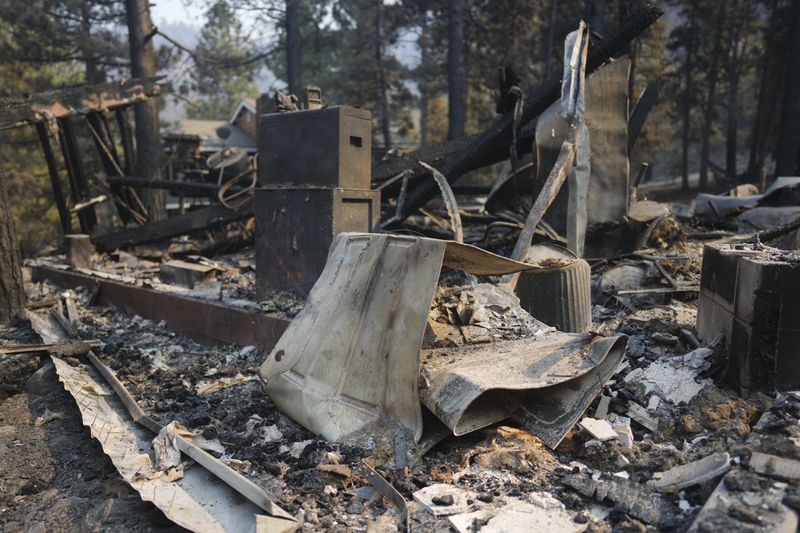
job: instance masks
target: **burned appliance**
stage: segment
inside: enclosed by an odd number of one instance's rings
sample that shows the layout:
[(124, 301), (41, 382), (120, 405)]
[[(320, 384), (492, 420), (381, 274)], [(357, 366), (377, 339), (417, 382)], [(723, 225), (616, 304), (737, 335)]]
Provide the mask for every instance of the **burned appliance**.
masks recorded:
[(378, 225), (380, 214), (380, 192), (370, 190), (371, 162), (371, 113), (361, 109), (343, 106), (320, 109), (263, 115), (261, 119), (258, 187), (255, 197), (256, 235), (256, 290), (258, 298), (264, 298), (273, 291), (290, 291), (306, 296), (324, 268), (328, 251), (336, 235), (343, 232), (371, 232)]

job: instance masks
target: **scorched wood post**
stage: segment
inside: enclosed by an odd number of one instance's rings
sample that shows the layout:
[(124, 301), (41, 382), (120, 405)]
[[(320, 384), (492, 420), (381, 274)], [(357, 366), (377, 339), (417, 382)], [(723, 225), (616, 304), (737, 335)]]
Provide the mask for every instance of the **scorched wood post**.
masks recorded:
[[(159, 119), (156, 99), (148, 99), (134, 104), (136, 151), (136, 175), (151, 179), (159, 179), (161, 175), (162, 151), (159, 129)], [(150, 78), (156, 76), (156, 63), (154, 46), (152, 41), (155, 31), (150, 18), (148, 0), (126, 0), (126, 10), (129, 35), (131, 62), (131, 73), (134, 78)], [(156, 189), (149, 189), (145, 193), (149, 222), (160, 221), (166, 218), (165, 191)]]

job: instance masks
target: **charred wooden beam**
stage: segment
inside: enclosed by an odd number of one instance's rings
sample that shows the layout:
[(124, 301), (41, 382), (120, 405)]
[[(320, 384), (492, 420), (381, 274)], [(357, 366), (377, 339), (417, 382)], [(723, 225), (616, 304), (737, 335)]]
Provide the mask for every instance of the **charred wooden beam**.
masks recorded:
[(45, 158), (47, 165), (54, 197), (58, 212), (63, 233), (66, 235), (71, 233), (71, 217), (70, 212), (67, 206), (58, 170), (58, 166), (50, 141), (46, 124), (42, 122), (36, 124), (36, 129)]
[[(447, 142), (413, 153), (413, 159), (424, 161), (432, 165), (445, 175), (451, 183), (467, 172), (507, 159), (512, 138), (513, 115), (506, 114), (487, 130), (465, 138)], [(586, 67), (587, 74), (593, 72), (624, 49), (627, 44), (656, 22), (664, 12), (654, 5), (648, 5), (628, 18), (615, 30), (611, 32), (601, 41), (592, 41), (588, 53)], [(525, 101), (521, 122), (523, 126), (518, 135), (517, 149), (520, 154), (530, 150), (535, 131), (535, 118), (560, 97), (561, 83), (560, 75), (543, 82)], [(418, 170), (408, 186), (414, 185), (406, 198), (401, 215), (405, 217), (412, 214), (437, 194), (438, 188), (433, 180), (427, 179)], [(373, 180), (387, 179), (411, 167), (408, 162), (385, 162), (377, 165), (373, 173)], [(398, 193), (393, 187), (383, 188), (384, 198), (388, 198)]]
[[(114, 143), (111, 138), (104, 116), (101, 112), (93, 111), (86, 114), (87, 121), (92, 133), (92, 137), (102, 165), (107, 177), (122, 175), (122, 171)], [(132, 220), (131, 213), (129, 209), (130, 199), (126, 197), (126, 192), (122, 186), (111, 183), (110, 188), (116, 209), (122, 221), (126, 224)]]
[(37, 93), (21, 97), (0, 98), (0, 130), (30, 124), (34, 124), (53, 119), (85, 114), (91, 111), (103, 111), (133, 104), (161, 94), (168, 89), (168, 85), (157, 83), (156, 78), (150, 79), (136, 79), (90, 86), (73, 87)]
[(93, 240), (96, 247), (103, 251), (111, 251), (125, 246), (143, 244), (189, 233), (194, 231), (209, 229), (240, 220), (253, 215), (253, 210), (251, 206), (240, 211), (233, 211), (223, 206), (214, 206), (197, 210), (159, 222), (147, 224), (142, 226), (96, 237)]
[[(215, 196), (222, 186), (212, 183), (167, 180), (150, 180), (142, 177), (120, 176), (108, 178), (110, 184), (118, 186), (122, 185), (143, 188), (159, 189), (182, 192), (205, 194), (211, 196)], [(229, 187), (228, 192), (237, 192), (247, 190), (247, 187), (234, 187)]]
[[(76, 205), (89, 199), (90, 195), (88, 184), (84, 170), (73, 126), (69, 117), (64, 117), (57, 120), (59, 129), (59, 138), (66, 167), (69, 175), (73, 204)], [(91, 233), (97, 221), (94, 206), (77, 212), (82, 232), (87, 234)]]
[(650, 112), (658, 101), (659, 91), (661, 83), (661, 79), (656, 79), (648, 84), (637, 100), (630, 115), (628, 129), (628, 151), (631, 152), (633, 147)]
[(131, 128), (124, 108), (120, 107), (115, 110), (115, 115), (121, 139), (121, 144), (125, 161), (124, 168), (123, 168), (125, 175), (129, 175), (133, 174), (133, 163), (134, 155), (133, 142), (131, 134)]

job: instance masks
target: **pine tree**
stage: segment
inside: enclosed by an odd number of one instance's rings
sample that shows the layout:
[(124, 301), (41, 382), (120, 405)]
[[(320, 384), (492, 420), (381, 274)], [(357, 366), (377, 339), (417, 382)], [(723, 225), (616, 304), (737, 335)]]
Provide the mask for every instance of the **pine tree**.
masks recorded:
[(242, 26), (231, 4), (226, 0), (217, 0), (206, 12), (206, 22), (202, 28), (200, 39), (195, 51), (196, 66), (193, 75), (194, 84), (193, 89), (199, 95), (187, 112), (192, 118), (209, 119), (219, 119), (228, 117), (242, 98), (257, 96), (257, 89), (253, 79), (254, 66), (247, 61), (253, 54), (252, 47), (244, 35)]
[(111, 74), (121, 74), (121, 70), (128, 64), (126, 43), (123, 35), (118, 30), (118, 26), (124, 23), (125, 12), (122, 3), (103, 0), (34, 0), (22, 2), (17, 0), (0, 0), (0, 19), (5, 27), (13, 30), (13, 40), (10, 47), (3, 49), (2, 55), (13, 60), (34, 64), (82, 64), (84, 72), (84, 82), (90, 84), (102, 83)]

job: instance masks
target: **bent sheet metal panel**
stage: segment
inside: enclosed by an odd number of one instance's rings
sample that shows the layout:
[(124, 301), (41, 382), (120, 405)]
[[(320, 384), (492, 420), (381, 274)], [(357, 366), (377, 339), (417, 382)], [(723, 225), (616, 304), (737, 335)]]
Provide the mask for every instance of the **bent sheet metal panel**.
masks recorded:
[(556, 270), (556, 267), (548, 267), (537, 264), (521, 262), (486, 251), (473, 245), (465, 244), (454, 241), (446, 241), (445, 253), (442, 264), (448, 267), (464, 271), (474, 275), (491, 276), (502, 275), (531, 270), (544, 271)]
[[(57, 357), (52, 356), (58, 377), (66, 389), (75, 399), (81, 413), (83, 424), (89, 427), (93, 437), (99, 441), (103, 449), (125, 481), (139, 493), (142, 500), (154, 503), (173, 522), (190, 530), (203, 533), (220, 532), (247, 532), (255, 529), (257, 515), (264, 511), (229, 488), (211, 473), (196, 465), (185, 471), (183, 478), (174, 482), (169, 482), (166, 476), (151, 478), (158, 475), (149, 456), (139, 451), (150, 449), (152, 436), (146, 429), (137, 426), (128, 416), (118, 414), (126, 412), (120, 401), (105, 386), (101, 379), (94, 379), (92, 370), (84, 366), (74, 368)], [(104, 395), (96, 395), (88, 391), (104, 391)]]
[(592, 344), (593, 351), (608, 354), (594, 369), (576, 378), (548, 388), (530, 390), (515, 397), (511, 416), (529, 431), (539, 437), (551, 449), (555, 449), (566, 434), (582, 416), (593, 400), (601, 391), (604, 385), (616, 372), (626, 352), (627, 336), (615, 336), (595, 339)]
[[(469, 345), (454, 349), (435, 349), (423, 351), (423, 374), (428, 380), (429, 386), (421, 390), (422, 401), (430, 409), (458, 436), (507, 418), (515, 411), (532, 412), (544, 421), (534, 432), (548, 444), (560, 440), (574, 423), (566, 420), (579, 417), (609, 377), (602, 378), (600, 369), (611, 366), (615, 369), (624, 354), (625, 337), (598, 338), (588, 334), (573, 334), (551, 331), (534, 337), (479, 345)], [(552, 397), (558, 400), (551, 403), (543, 402), (538, 394), (530, 391), (539, 391), (543, 397)], [(550, 436), (562, 432), (556, 439)]]
[(267, 390), (277, 407), (308, 428), (330, 440), (340, 440), (387, 415), (413, 431), (416, 441), (422, 436), (422, 420), (418, 394), (419, 351), (445, 248), (445, 241), (401, 236), (364, 234), (340, 234), (335, 240), (323, 272), (311, 291), (302, 311), (292, 322), (260, 369), (260, 375), (267, 383)]
[(542, 266), (523, 263), (488, 252), (474, 246), (436, 239), (382, 234), (341, 233), (334, 241), (322, 274), (312, 289), (301, 313), (293, 320), (259, 371), (276, 406), (308, 429), (330, 440), (341, 440), (367, 427), (385, 422), (387, 417), (411, 429), (416, 442), (422, 436), (422, 423), (418, 385), (420, 350), (431, 303), (442, 265), (460, 269), (475, 275), (500, 275), (526, 270), (548, 270)]
[[(58, 378), (76, 402), (83, 424), (88, 427), (125, 481), (140, 494), (141, 500), (153, 502), (171, 521), (187, 529), (201, 533), (239, 533), (260, 532), (259, 525), (268, 522), (273, 533), (296, 530), (298, 523), (283, 518), (264, 516), (261, 508), (245, 498), (223, 482), (210, 471), (197, 464), (185, 470), (182, 479), (172, 482), (156, 471), (149, 451), (152, 451), (152, 434), (133, 420), (121, 400), (111, 391), (95, 369), (88, 365), (82, 364), (74, 367), (58, 357), (51, 355)], [(31, 320), (33, 328), (46, 343), (62, 342), (69, 337), (51, 316), (44, 317), (29, 310), (27, 317)]]

